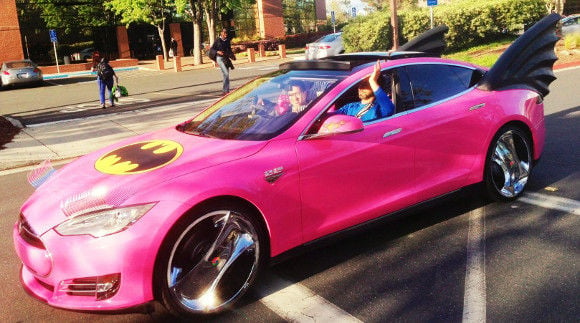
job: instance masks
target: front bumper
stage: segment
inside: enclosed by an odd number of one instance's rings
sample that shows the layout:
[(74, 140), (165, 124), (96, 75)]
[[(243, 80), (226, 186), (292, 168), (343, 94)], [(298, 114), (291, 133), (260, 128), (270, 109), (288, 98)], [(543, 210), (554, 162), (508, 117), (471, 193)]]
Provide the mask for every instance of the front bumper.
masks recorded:
[(79, 310), (119, 310), (144, 304), (153, 300), (153, 289), (152, 284), (155, 259), (160, 242), (155, 239), (155, 230), (127, 230), (118, 234), (97, 238), (85, 235), (73, 236), (61, 236), (51, 229), (36, 240), (28, 238), (17, 222), (13, 230), (13, 238), (16, 251), (22, 262), (21, 279), (23, 286), (32, 296), (54, 307)]

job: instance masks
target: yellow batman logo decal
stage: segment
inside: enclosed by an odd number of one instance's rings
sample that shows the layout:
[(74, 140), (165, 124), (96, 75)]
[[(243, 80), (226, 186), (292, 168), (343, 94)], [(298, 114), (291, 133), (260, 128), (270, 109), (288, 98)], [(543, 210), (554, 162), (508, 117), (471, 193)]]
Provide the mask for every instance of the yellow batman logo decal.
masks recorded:
[(173, 162), (182, 154), (183, 148), (179, 143), (169, 140), (151, 140), (135, 143), (121, 147), (102, 156), (95, 162), (95, 168), (102, 173), (116, 175), (122, 175), (143, 173), (157, 169)]

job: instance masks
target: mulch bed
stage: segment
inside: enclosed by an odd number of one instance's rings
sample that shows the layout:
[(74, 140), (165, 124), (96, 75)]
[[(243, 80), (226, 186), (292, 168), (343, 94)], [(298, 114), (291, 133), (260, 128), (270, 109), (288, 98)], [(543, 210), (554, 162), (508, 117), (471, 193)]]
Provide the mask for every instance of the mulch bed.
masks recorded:
[(14, 126), (14, 125), (4, 118), (0, 116), (0, 149), (5, 149), (4, 145), (7, 143), (11, 142), (15, 135), (19, 133), (20, 132), (20, 128)]

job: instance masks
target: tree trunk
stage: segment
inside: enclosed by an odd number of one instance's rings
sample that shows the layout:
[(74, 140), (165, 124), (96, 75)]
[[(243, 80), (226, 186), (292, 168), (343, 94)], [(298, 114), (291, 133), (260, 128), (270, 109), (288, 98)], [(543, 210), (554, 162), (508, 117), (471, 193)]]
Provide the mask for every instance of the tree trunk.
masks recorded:
[(393, 45), (392, 49), (395, 50), (399, 47), (399, 35), (398, 24), (397, 9), (396, 0), (391, 0), (390, 4), (391, 8), (391, 26), (393, 34)]
[(203, 60), (201, 38), (201, 24), (198, 20), (198, 22), (194, 21), (193, 24), (194, 46), (194, 65), (198, 65), (203, 64)]
[(164, 59), (167, 63), (168, 59), (168, 54), (166, 46), (165, 38), (164, 33), (164, 28), (165, 26), (164, 21), (161, 26), (157, 25), (158, 32), (159, 34), (163, 52)]

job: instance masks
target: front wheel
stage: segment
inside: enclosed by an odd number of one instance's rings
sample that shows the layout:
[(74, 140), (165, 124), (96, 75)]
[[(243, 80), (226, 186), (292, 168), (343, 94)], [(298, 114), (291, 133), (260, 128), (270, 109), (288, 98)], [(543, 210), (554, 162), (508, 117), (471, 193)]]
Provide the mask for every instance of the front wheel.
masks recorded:
[(219, 207), (209, 209), (197, 215), (190, 216), (184, 229), (174, 230), (173, 235), (165, 246), (166, 250), (159, 263), (157, 279), (164, 305), (172, 314), (179, 316), (191, 316), (221, 312), (237, 301), (249, 288), (253, 283), (266, 258), (265, 237), (260, 224), (247, 209), (236, 207)]
[(492, 200), (501, 201), (510, 201), (516, 199), (523, 191), (528, 181), (532, 168), (533, 162), (531, 140), (526, 132), (517, 127), (512, 126), (508, 126), (500, 129), (492, 141), (490, 148), (487, 155), (484, 178), (486, 188), (488, 195)]

